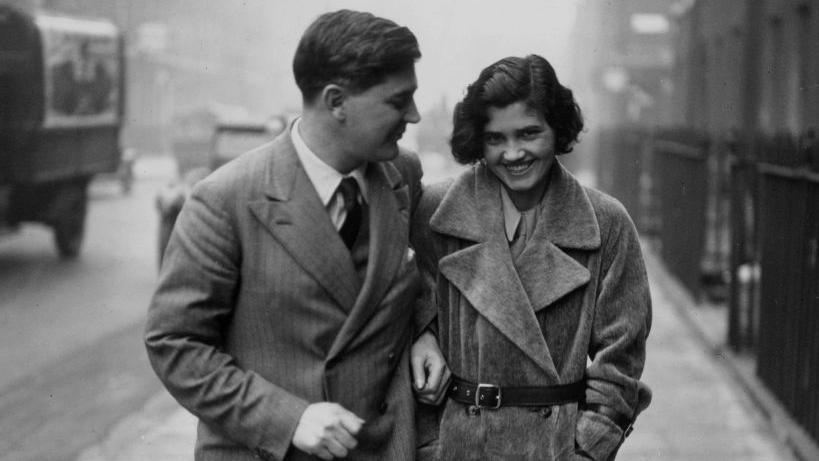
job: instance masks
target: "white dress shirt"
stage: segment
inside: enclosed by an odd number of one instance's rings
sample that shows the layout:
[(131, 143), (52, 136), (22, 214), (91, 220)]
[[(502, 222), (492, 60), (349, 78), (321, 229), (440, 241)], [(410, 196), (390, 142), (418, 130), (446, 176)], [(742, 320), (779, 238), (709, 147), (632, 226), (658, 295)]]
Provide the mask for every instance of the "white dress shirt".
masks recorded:
[(364, 176), (365, 164), (346, 175), (339, 172), (316, 155), (305, 143), (299, 132), (301, 117), (292, 124), (291, 137), (298, 157), (307, 175), (314, 187), (332, 222), (336, 229), (340, 229), (346, 217), (346, 207), (340, 192), (337, 193), (338, 187), (344, 177), (354, 177), (359, 187), (361, 200), (367, 204), (367, 188)]

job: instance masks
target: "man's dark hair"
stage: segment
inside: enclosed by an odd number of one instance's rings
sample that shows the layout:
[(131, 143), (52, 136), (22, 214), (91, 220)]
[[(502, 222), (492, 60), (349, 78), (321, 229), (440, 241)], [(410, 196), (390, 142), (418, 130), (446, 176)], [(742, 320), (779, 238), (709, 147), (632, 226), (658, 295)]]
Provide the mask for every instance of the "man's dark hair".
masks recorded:
[(382, 82), (388, 75), (410, 68), (421, 55), (416, 38), (410, 30), (391, 21), (368, 13), (348, 10), (340, 10), (321, 15), (307, 28), (298, 45), (293, 62), (294, 76), (305, 100), (312, 101), (325, 86), (332, 83), (344, 86), (355, 92), (363, 91)]
[(466, 96), (456, 105), (453, 116), (453, 132), (451, 140), (452, 154), (458, 162), (464, 164), (473, 163), (483, 158), (484, 147), (483, 140), (485, 126), (489, 122), (487, 114), (489, 107), (502, 108), (519, 101), (525, 102), (526, 106), (542, 114), (545, 120), (555, 133), (555, 154), (570, 153), (583, 127), (581, 112), (571, 90), (560, 84), (554, 70), (547, 60), (537, 55), (529, 55), (525, 57), (508, 57), (494, 63), (484, 69), (475, 82), (468, 86)]

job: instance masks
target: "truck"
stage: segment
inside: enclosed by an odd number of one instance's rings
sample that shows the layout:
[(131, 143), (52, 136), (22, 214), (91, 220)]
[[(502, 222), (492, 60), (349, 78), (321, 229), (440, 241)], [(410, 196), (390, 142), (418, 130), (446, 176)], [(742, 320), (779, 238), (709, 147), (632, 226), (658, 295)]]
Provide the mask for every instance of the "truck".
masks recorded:
[(117, 172), (121, 160), (120, 133), (124, 118), (124, 45), (122, 32), (111, 22), (104, 19), (79, 18), (40, 11), (27, 11), (0, 4), (0, 236), (9, 234), (27, 222), (51, 227), (58, 254), (63, 258), (76, 258), (80, 252), (85, 230), (89, 183), (96, 174)]
[(180, 211), (195, 184), (213, 171), (242, 154), (273, 140), (276, 136), (286, 129), (289, 123), (287, 115), (282, 114), (272, 115), (266, 118), (252, 117), (241, 111), (228, 112), (214, 107), (209, 109), (195, 111), (178, 118), (174, 126), (173, 152), (177, 165), (178, 179), (159, 191), (156, 198), (156, 205), (159, 216), (158, 249), (158, 262), (161, 267), (163, 254)]

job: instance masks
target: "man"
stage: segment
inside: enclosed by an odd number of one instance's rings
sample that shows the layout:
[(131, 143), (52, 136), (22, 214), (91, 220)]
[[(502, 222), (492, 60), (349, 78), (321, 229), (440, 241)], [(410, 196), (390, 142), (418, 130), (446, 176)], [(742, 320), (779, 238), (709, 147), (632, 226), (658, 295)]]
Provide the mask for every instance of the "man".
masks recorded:
[[(417, 273), (408, 249), (408, 220), (419, 198), (421, 170), (418, 158), (396, 146), (407, 124), (420, 121), (413, 97), (416, 87), (414, 63), (420, 56), (416, 39), (408, 29), (367, 13), (344, 10), (320, 16), (306, 31), (296, 51), (292, 68), (303, 97), (303, 114), (278, 139), (231, 162), (199, 183), (182, 210), (165, 253), (158, 287), (147, 316), (146, 343), (152, 366), (173, 396), (200, 419), (195, 455), (197, 460), (304, 459), (412, 459), (415, 447), (412, 396), (408, 358), (413, 304), (418, 291)], [(417, 386), (424, 392), (424, 367), (428, 372), (427, 393), (440, 381), (441, 365), (416, 354), (415, 366), (421, 379)]]

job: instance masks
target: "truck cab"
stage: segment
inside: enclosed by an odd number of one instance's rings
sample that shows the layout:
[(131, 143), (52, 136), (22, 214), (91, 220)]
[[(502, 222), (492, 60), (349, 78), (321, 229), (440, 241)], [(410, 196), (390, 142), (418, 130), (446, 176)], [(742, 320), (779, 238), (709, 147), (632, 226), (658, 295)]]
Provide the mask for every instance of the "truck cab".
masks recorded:
[(23, 11), (0, 4), (0, 235), (28, 222), (43, 224), (52, 228), (57, 249), (61, 257), (72, 258), (79, 254), (84, 234), (88, 184), (95, 174), (117, 171), (121, 158), (120, 138), (124, 109), (124, 67), (122, 35), (116, 26), (107, 20), (78, 18), (35, 11)]

